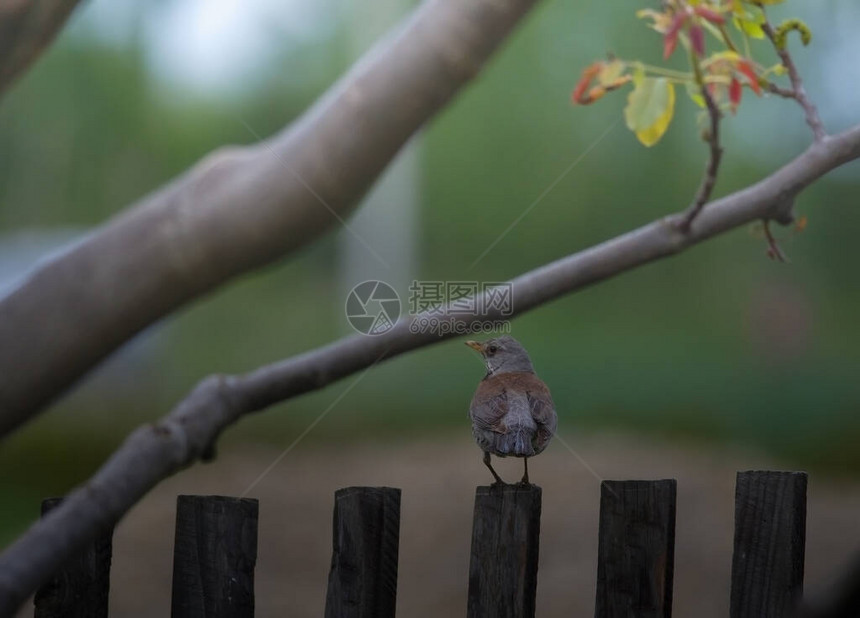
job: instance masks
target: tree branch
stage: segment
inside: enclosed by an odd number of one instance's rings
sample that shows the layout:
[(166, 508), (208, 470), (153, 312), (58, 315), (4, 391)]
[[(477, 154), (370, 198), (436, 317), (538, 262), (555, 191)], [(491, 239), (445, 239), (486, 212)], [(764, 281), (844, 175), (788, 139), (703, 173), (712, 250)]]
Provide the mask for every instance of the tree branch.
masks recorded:
[(705, 140), (709, 146), (709, 155), (704, 174), (692, 204), (688, 208), (678, 224), (679, 229), (683, 232), (689, 231), (691, 224), (708, 201), (711, 195), (716, 182), (723, 151), (720, 142), (720, 123), (722, 115), (713, 97), (701, 77), (700, 72), (696, 71), (700, 81), (700, 90), (705, 102), (709, 117), (710, 126)]
[(50, 44), (80, 0), (18, 0), (0, 4), (0, 96), (4, 93), (11, 85)]
[[(162, 479), (208, 455), (221, 432), (244, 415), (292, 397), (315, 390), (384, 360), (453, 336), (440, 337), (430, 332), (413, 334), (409, 325), (423, 316), (405, 317), (386, 333), (377, 337), (354, 336), (241, 376), (217, 376), (206, 379), (168, 415), (155, 424), (138, 428), (86, 484), (72, 492), (59, 507), (38, 521), (0, 556), (0, 616), (12, 613), (67, 557), (117, 521), (144, 495)], [(677, 228), (683, 213), (660, 219), (633, 231), (524, 274), (511, 281), (515, 316), (559, 297), (663, 257), (673, 255), (708, 238), (761, 218), (786, 223), (792, 221), (791, 205), (799, 192), (829, 171), (860, 156), (860, 126), (814, 143), (808, 150), (764, 180), (714, 202), (696, 218), (687, 234)], [(462, 322), (506, 317), (495, 311), (483, 316), (458, 316)]]
[(816, 141), (824, 139), (827, 134), (818, 112), (805, 90), (802, 79), (784, 42), (779, 41), (773, 28), (769, 21), (765, 19), (762, 30), (771, 42), (788, 74), (792, 89), (787, 91), (774, 85), (767, 87), (771, 92), (784, 96), (792, 96), (804, 110), (807, 123), (811, 129)]
[(139, 202), (62, 255), (44, 264), (0, 303), (0, 438), (22, 423), (133, 335), (182, 305), (235, 276), (268, 263), (296, 249), (343, 220), (403, 144), (465, 84), (469, 82), (536, 0), (428, 0), (392, 35), (371, 50), (352, 70), (291, 127), (255, 146), (217, 150), (179, 178)]
[(770, 221), (766, 218), (763, 222), (763, 232), (768, 245), (767, 256), (774, 260), (785, 263), (789, 262), (788, 258), (779, 246), (770, 228)]

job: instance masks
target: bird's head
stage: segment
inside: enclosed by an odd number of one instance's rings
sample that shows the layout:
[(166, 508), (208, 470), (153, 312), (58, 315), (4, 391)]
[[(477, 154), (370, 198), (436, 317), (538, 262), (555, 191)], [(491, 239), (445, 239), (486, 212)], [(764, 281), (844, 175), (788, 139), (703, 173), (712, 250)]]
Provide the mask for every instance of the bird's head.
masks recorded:
[(498, 373), (521, 372), (535, 372), (525, 348), (516, 340), (508, 334), (482, 342), (468, 340), (464, 343), (479, 352), (482, 356), (487, 367), (488, 375), (493, 375)]

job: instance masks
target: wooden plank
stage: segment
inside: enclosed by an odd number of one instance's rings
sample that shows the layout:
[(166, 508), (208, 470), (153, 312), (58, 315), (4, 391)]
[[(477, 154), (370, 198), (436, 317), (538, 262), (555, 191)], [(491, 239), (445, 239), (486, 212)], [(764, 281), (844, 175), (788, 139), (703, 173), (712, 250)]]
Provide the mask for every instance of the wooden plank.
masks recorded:
[(595, 618), (670, 618), (672, 609), (674, 550), (677, 483), (674, 479), (651, 481), (602, 481), (601, 489), (596, 607)]
[(396, 488), (380, 487), (349, 487), (336, 491), (333, 519), (333, 552), (327, 592), (325, 618), (393, 618), (395, 613), (398, 564), (401, 490)]
[[(69, 562), (37, 591), (34, 599), (35, 609), (34, 618), (108, 618), (110, 571), (112, 551), (112, 530), (89, 545), (78, 555)], [(62, 502), (62, 498), (49, 498), (42, 501), (41, 513), (43, 517)]]
[(254, 614), (254, 570), (257, 554), (258, 500), (217, 496), (199, 496), (179, 495), (177, 501), (172, 600), (172, 618), (251, 618)]
[(542, 492), (540, 487), (533, 485), (479, 486), (476, 491), (473, 525), (467, 613), (468, 618), (533, 618), (535, 611)]
[(735, 528), (730, 617), (735, 618), (776, 618), (791, 615), (802, 594), (805, 544), (807, 473), (800, 472), (747, 471), (737, 474), (735, 513)]

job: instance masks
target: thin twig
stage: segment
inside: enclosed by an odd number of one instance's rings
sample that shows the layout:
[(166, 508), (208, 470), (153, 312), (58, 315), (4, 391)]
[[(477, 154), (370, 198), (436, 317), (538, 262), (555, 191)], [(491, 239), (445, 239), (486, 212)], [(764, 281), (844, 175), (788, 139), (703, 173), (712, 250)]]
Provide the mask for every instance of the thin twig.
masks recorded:
[(709, 145), (709, 155), (704, 174), (694, 199), (678, 223), (678, 229), (685, 233), (689, 232), (692, 223), (708, 201), (715, 186), (723, 151), (720, 142), (720, 123), (722, 115), (701, 74), (701, 70), (696, 59), (694, 59), (695, 74), (708, 111), (710, 122), (709, 130), (705, 136), (705, 140)]
[(731, 38), (724, 24), (718, 25), (718, 29), (725, 43), (730, 50), (734, 52), (739, 53), (737, 48)]
[(768, 256), (772, 259), (785, 263), (790, 262), (786, 254), (782, 251), (777, 242), (770, 229), (770, 221), (767, 219), (763, 219), (763, 228), (766, 239), (768, 243)]
[[(788, 74), (791, 84), (794, 98), (803, 109), (806, 117), (806, 121), (812, 131), (816, 142), (824, 140), (827, 134), (817, 109), (810, 99), (804, 87), (802, 79), (787, 48), (778, 44), (773, 27), (766, 18), (761, 27), (765, 34), (772, 43), (780, 59)], [(767, 88), (772, 92), (786, 96), (781, 89), (777, 90)]]
[(771, 82), (767, 82), (764, 87), (769, 92), (776, 95), (786, 98), (797, 100), (796, 94), (794, 90), (790, 89), (783, 88)]

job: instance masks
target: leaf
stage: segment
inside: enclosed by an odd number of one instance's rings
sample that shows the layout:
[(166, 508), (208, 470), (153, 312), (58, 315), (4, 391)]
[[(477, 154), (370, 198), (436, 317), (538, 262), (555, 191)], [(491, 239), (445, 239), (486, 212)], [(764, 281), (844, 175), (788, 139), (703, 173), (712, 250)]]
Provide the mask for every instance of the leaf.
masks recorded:
[(617, 83), (626, 69), (626, 65), (622, 60), (614, 59), (603, 64), (600, 71), (597, 76), (598, 83), (603, 86), (609, 86)]
[(595, 62), (585, 68), (582, 72), (580, 79), (577, 83), (572, 93), (571, 97), (572, 103), (584, 105), (589, 104), (594, 101), (588, 98), (587, 92), (592, 82), (602, 69), (603, 62)]
[(668, 29), (672, 21), (672, 15), (665, 12), (658, 12), (652, 9), (642, 9), (636, 12), (636, 17), (643, 19), (651, 19), (652, 23), (648, 26), (660, 33), (665, 33)]
[(634, 88), (628, 97), (628, 103), (624, 111), (625, 119), (628, 128), (635, 133), (640, 142), (647, 147), (652, 146), (658, 142), (666, 131), (673, 117), (675, 101), (675, 92), (673, 84), (664, 78), (645, 78), (634, 79)]
[(674, 17), (668, 29), (664, 35), (664, 59), (668, 59), (672, 54), (676, 48), (680, 31), (686, 21), (687, 17), (685, 13), (677, 13)]
[(733, 18), (733, 23), (737, 29), (753, 39), (764, 39), (765, 35), (761, 25), (751, 21), (737, 18)]
[(746, 59), (742, 59), (735, 64), (739, 72), (745, 76), (748, 80), (751, 88), (755, 93), (756, 95), (761, 96), (761, 88), (758, 77), (755, 72), (751, 64)]
[(736, 78), (732, 78), (729, 88), (729, 100), (733, 115), (740, 104), (743, 92), (741, 82)]
[(694, 12), (699, 16), (716, 25), (721, 25), (725, 23), (725, 18), (723, 15), (716, 11), (707, 7), (699, 6), (695, 6)]
[(720, 52), (716, 52), (710, 55), (702, 64), (703, 67), (712, 64), (717, 61), (722, 60), (728, 61), (732, 63), (739, 61), (743, 58), (739, 53), (731, 50), (725, 50)]
[(703, 57), (705, 54), (705, 50), (704, 29), (698, 24), (693, 24), (689, 29), (689, 35), (692, 48), (695, 54), (699, 57)]
[(734, 11), (733, 23), (738, 30), (755, 39), (763, 39), (765, 36), (762, 26), (766, 19), (764, 13), (761, 8), (753, 5), (748, 5)]

